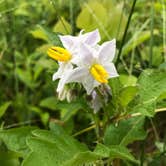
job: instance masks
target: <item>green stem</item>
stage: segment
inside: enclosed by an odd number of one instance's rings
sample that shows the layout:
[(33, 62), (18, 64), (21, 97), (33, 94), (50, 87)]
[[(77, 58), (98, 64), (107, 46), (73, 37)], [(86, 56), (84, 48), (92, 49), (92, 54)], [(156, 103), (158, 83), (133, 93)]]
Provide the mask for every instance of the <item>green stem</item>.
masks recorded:
[(153, 67), (152, 66), (153, 54), (153, 41), (154, 35), (153, 37), (154, 23), (154, 1), (152, 0), (151, 11), (151, 17), (150, 32), (151, 34), (150, 43), (149, 58), (149, 68)]
[(143, 166), (144, 165), (145, 153), (145, 141), (143, 141), (140, 146), (142, 147), (140, 147), (141, 151), (140, 162), (140, 166)]
[(124, 9), (125, 7), (125, 0), (124, 0), (123, 5), (123, 6), (120, 18), (118, 28), (117, 27), (116, 39), (118, 39), (120, 31), (122, 21)]
[(165, 4), (164, 0), (162, 0), (162, 8), (163, 22), (163, 44), (164, 56), (164, 60), (166, 63), (166, 8), (165, 10), (166, 2)]
[(100, 131), (100, 124), (97, 112), (96, 114), (92, 113), (93, 115), (92, 114), (94, 122), (96, 127), (95, 128), (97, 139), (98, 142), (101, 142)]
[(132, 15), (134, 11), (135, 5), (137, 0), (133, 0), (132, 8), (131, 9), (128, 20), (126, 25), (124, 34), (122, 40), (119, 50), (118, 56), (117, 57), (116, 64), (117, 66), (119, 59), (120, 61), (120, 58), (122, 51), (123, 46), (125, 42), (126, 37), (128, 30)]
[(156, 140), (157, 141), (159, 141), (159, 135), (153, 121), (151, 117), (150, 120), (150, 122), (152, 126)]

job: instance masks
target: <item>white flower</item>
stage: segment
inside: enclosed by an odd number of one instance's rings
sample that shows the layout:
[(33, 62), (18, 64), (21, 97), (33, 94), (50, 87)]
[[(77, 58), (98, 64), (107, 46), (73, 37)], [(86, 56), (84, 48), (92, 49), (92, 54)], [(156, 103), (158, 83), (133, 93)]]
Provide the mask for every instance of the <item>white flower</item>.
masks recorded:
[(59, 65), (59, 67), (58, 71), (53, 74), (53, 80), (60, 79), (58, 84), (57, 91), (58, 93), (62, 93), (64, 86), (64, 80), (69, 74), (73, 69), (73, 64), (78, 64), (80, 61), (80, 45), (82, 45), (82, 43), (85, 43), (93, 47), (94, 46), (100, 41), (100, 35), (98, 30), (94, 30), (94, 31), (88, 33), (82, 34), (82, 32), (80, 32), (79, 36), (75, 36), (67, 35), (63, 36), (59, 35), (61, 41), (64, 47), (64, 48), (54, 46), (50, 48), (49, 48), (47, 52), (50, 57), (58, 61)]
[(59, 35), (59, 37), (65, 49), (69, 51), (72, 56), (71, 61), (70, 59), (71, 63), (76, 64), (74, 63), (79, 63), (80, 53), (80, 45), (83, 43), (85, 43), (92, 47), (93, 47), (101, 40), (100, 35), (98, 29), (94, 30), (94, 31), (83, 34), (82, 35), (83, 31), (82, 30), (78, 36), (75, 36), (67, 35), (63, 36)]
[(115, 39), (114, 40), (107, 42), (104, 43), (96, 48), (90, 47), (87, 44), (83, 43), (80, 47), (80, 61), (77, 65), (79, 66), (72, 70), (71, 70), (66, 78), (63, 79), (63, 84), (69, 83), (72, 82), (78, 82), (82, 83), (87, 92), (87, 94), (90, 94), (94, 88), (100, 85), (100, 84), (107, 83), (109, 78), (115, 77), (119, 76), (114, 65), (112, 61), (114, 57), (116, 48)]

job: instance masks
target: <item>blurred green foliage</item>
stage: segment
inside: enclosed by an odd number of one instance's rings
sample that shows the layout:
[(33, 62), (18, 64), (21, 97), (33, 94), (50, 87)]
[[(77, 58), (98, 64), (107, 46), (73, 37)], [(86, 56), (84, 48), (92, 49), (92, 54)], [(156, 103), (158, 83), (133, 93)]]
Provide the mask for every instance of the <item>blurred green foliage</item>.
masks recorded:
[[(52, 82), (52, 74), (58, 69), (58, 64), (47, 57), (46, 52), (49, 47), (53, 45), (63, 46), (57, 34), (70, 34), (77, 35), (82, 28), (87, 32), (98, 28), (102, 37), (102, 42), (116, 38), (117, 42), (117, 56), (121, 44), (131, 8), (131, 1), (119, 0), (31, 0), (0, 0), (0, 7), (0, 108), (0, 122), (1, 126), (0, 135), (0, 163), (4, 166), (36, 166), (41, 165), (45, 166), (64, 165), (72, 166), (75, 165), (92, 164), (101, 165), (107, 162), (108, 165), (136, 165), (141, 164), (158, 166), (166, 163), (165, 159), (166, 151), (165, 147), (166, 139), (164, 124), (165, 125), (165, 112), (155, 114), (155, 110), (159, 108), (166, 108), (166, 63), (164, 62), (165, 48), (163, 44), (164, 35), (163, 20), (164, 5), (161, 1), (157, 0), (153, 2), (144, 0), (137, 1), (131, 20), (126, 39), (124, 43), (120, 60), (116, 63), (120, 77), (110, 80), (111, 94), (105, 107), (98, 114), (101, 125), (108, 120), (110, 124), (106, 124), (101, 132), (103, 136), (102, 144), (97, 144), (97, 139), (95, 134), (93, 117), (90, 105), (90, 98), (86, 96), (82, 87), (78, 86), (68, 85), (66, 93), (69, 99), (73, 99), (69, 104), (67, 100), (61, 101), (58, 100), (56, 91), (57, 81)], [(143, 116), (129, 118), (134, 113), (139, 113)], [(154, 13), (148, 12), (153, 8)], [(154, 24), (151, 23), (153, 19)]]

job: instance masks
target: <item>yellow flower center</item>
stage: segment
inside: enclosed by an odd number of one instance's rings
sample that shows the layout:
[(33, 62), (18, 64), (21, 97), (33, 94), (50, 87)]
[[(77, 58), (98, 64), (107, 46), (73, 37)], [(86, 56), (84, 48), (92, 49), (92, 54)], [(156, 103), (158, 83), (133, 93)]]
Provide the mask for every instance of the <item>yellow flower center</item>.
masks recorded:
[(61, 47), (54, 47), (56, 46), (49, 48), (47, 52), (48, 56), (49, 56), (54, 59), (58, 61), (65, 62), (69, 61), (71, 58), (71, 54), (65, 49)]
[(107, 71), (105, 70), (103, 66), (98, 64), (94, 64), (90, 69), (90, 72), (94, 78), (96, 80), (101, 83), (108, 83), (108, 79), (107, 81), (109, 75)]

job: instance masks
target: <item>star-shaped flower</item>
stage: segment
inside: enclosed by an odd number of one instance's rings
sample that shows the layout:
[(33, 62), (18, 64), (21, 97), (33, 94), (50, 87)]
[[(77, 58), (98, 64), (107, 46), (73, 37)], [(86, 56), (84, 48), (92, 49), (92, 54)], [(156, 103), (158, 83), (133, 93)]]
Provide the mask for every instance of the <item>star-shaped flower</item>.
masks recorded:
[(80, 46), (80, 61), (77, 65), (79, 66), (77, 67), (71, 71), (69, 73), (67, 77), (63, 79), (63, 84), (69, 83), (72, 82), (78, 82), (82, 83), (87, 92), (87, 95), (91, 93), (93, 89), (101, 84), (103, 84), (107, 83), (109, 78), (115, 77), (119, 76), (114, 65), (112, 61), (114, 57), (116, 48), (115, 39), (114, 40), (107, 42), (104, 43), (96, 48), (92, 47), (84, 43)]
[(58, 92), (60, 93), (63, 89), (64, 85), (64, 80), (69, 74), (73, 69), (73, 64), (78, 64), (80, 61), (80, 56), (81, 52), (80, 51), (80, 45), (81, 47), (82, 43), (85, 43), (93, 47), (100, 41), (100, 35), (98, 30), (94, 30), (94, 31), (88, 33), (82, 34), (82, 30), (78, 36), (74, 36), (68, 35), (63, 36), (59, 35), (59, 37), (64, 47), (64, 48), (54, 46), (50, 48), (49, 48), (47, 52), (50, 57), (58, 61), (59, 65), (59, 67), (58, 71), (54, 73), (53, 78), (53, 80), (60, 78), (60, 80), (58, 84), (57, 91)]

